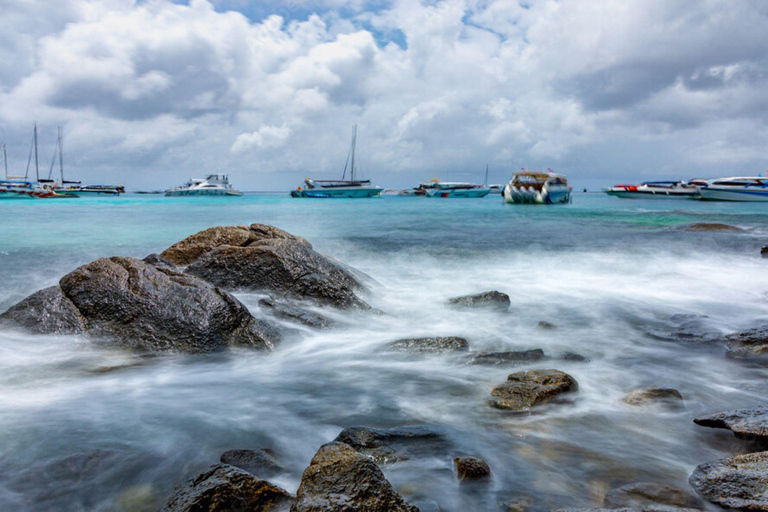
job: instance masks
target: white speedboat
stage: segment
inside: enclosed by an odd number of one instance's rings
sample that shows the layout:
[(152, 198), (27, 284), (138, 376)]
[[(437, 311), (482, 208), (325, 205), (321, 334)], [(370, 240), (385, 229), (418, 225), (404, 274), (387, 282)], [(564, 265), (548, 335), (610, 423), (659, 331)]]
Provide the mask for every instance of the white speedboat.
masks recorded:
[[(354, 125), (350, 151), (340, 180), (313, 180), (309, 178), (305, 178), (305, 187), (299, 187), (291, 192), (291, 197), (308, 198), (368, 198), (381, 196), (384, 189), (377, 186), (372, 186), (370, 180), (355, 179), (356, 168), (355, 159), (357, 132), (357, 125)], [(345, 180), (348, 167), (350, 174), (350, 180)]]
[(510, 182), (504, 187), (503, 194), (505, 202), (510, 203), (535, 204), (561, 204), (570, 202), (571, 190), (564, 175), (546, 172), (524, 170), (515, 174)]
[(486, 196), (492, 191), (487, 186), (461, 182), (436, 182), (434, 187), (426, 190), (426, 197), (451, 198), (481, 198)]
[(692, 183), (681, 181), (651, 181), (644, 182), (639, 185), (631, 185), (619, 184), (605, 190), (606, 194), (621, 198), (637, 198), (660, 199), (689, 198), (699, 198), (699, 187)]
[(235, 190), (229, 182), (229, 175), (217, 173), (209, 175), (204, 179), (192, 179), (183, 186), (170, 189), (165, 192), (165, 196), (171, 197), (176, 196), (243, 196), (242, 192)]
[(700, 194), (702, 199), (709, 200), (734, 201), (747, 201), (751, 202), (762, 201), (768, 201), (768, 177), (725, 177), (716, 179), (710, 180), (704, 186), (700, 187)]

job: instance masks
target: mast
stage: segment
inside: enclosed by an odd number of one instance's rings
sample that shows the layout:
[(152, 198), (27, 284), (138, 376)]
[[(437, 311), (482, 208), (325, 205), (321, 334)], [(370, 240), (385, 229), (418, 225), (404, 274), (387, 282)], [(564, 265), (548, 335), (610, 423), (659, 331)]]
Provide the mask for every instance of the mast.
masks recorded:
[(58, 129), (58, 135), (59, 157), (59, 163), (61, 179), (62, 186), (64, 185), (63, 162), (63, 127), (59, 126)]
[(5, 142), (3, 145), (4, 165), (6, 180), (9, 179), (8, 176), (7, 154), (6, 146)]
[(483, 185), (484, 187), (487, 186), (488, 180), (488, 172), (489, 166), (487, 163), (485, 174), (485, 179)]
[(40, 182), (39, 181), (39, 175), (38, 152), (38, 146), (37, 127), (35, 122), (34, 127), (34, 152), (35, 156), (36, 176), (36, 181)]
[(351, 164), (350, 177), (351, 181), (355, 181), (355, 151), (356, 147), (357, 127), (357, 123), (353, 127), (353, 133), (351, 149)]

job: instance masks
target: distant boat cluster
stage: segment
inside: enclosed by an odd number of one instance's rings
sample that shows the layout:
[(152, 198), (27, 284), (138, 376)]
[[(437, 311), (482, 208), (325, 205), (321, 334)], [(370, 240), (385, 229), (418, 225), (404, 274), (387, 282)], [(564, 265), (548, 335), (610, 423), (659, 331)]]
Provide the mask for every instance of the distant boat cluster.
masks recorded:
[(650, 181), (635, 185), (620, 184), (604, 190), (609, 195), (622, 198), (667, 199), (694, 199), (724, 201), (738, 201), (747, 202), (768, 201), (768, 177), (758, 177), (724, 177), (713, 179), (693, 179), (689, 181)]

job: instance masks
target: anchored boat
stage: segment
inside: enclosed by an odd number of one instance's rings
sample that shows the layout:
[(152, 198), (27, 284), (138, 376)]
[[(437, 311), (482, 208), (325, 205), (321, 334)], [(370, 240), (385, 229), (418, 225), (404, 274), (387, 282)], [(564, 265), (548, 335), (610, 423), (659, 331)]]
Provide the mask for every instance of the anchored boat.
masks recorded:
[(524, 170), (515, 174), (510, 182), (504, 187), (503, 194), (504, 200), (508, 203), (531, 204), (558, 204), (569, 203), (571, 198), (571, 189), (565, 176), (551, 172), (544, 172)]
[(624, 198), (639, 198), (662, 199), (687, 198), (699, 198), (699, 187), (695, 184), (691, 182), (679, 181), (649, 181), (644, 182), (639, 185), (630, 185), (620, 184), (605, 190), (606, 194), (617, 197)]
[(192, 179), (182, 186), (170, 189), (165, 192), (165, 196), (169, 197), (182, 196), (241, 196), (244, 194), (233, 188), (229, 181), (229, 175), (217, 173), (208, 175), (205, 179)]
[(768, 201), (768, 177), (725, 177), (716, 179), (710, 180), (698, 190), (702, 199), (711, 200), (752, 202), (763, 201)]
[[(355, 165), (355, 159), (357, 132), (357, 125), (354, 125), (350, 151), (343, 171), (341, 180), (313, 180), (310, 178), (306, 178), (305, 183), (305, 188), (300, 187), (290, 193), (292, 197), (316, 198), (367, 198), (380, 196), (384, 190), (383, 188), (371, 185), (370, 180), (363, 180), (355, 179), (356, 168)], [(345, 180), (348, 167), (350, 172), (350, 180)]]
[[(37, 136), (37, 128), (35, 123), (34, 130), (33, 141), (30, 151), (26, 172), (24, 176), (10, 176), (8, 173), (6, 144), (2, 144), (3, 150), (5, 172), (6, 180), (0, 180), (0, 199), (37, 198), (43, 198), (66, 197), (55, 192), (54, 186), (39, 179), (39, 170)], [(28, 179), (29, 172), (33, 154), (34, 154), (36, 175), (37, 181), (32, 181)]]
[(439, 182), (435, 184), (434, 188), (426, 190), (426, 197), (452, 198), (481, 198), (486, 196), (492, 191), (487, 186), (461, 182)]

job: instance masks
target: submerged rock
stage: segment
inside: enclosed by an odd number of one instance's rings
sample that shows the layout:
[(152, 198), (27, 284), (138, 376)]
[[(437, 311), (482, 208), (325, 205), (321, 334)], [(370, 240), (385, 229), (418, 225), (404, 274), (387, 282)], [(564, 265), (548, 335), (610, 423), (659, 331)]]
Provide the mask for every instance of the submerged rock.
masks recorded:
[(562, 394), (576, 391), (579, 385), (574, 378), (564, 372), (550, 369), (552, 370), (535, 370), (514, 373), (508, 376), (508, 381), (494, 388), (491, 394), (494, 398), (489, 403), (495, 408), (520, 411), (548, 402)]
[(215, 511), (248, 512), (287, 512), (294, 499), (287, 491), (238, 468), (228, 465), (220, 464), (212, 466), (197, 476), (176, 487), (172, 496), (161, 512), (192, 512)]
[(470, 359), (466, 362), (469, 364), (494, 365), (513, 363), (536, 361), (544, 359), (546, 357), (542, 349), (531, 349), (529, 350), (486, 353), (476, 353), (470, 354)]
[(300, 307), (274, 301), (270, 299), (261, 299), (258, 303), (260, 307), (278, 318), (287, 320), (302, 324), (317, 329), (329, 329), (336, 326), (336, 322), (322, 315)]
[(537, 327), (543, 330), (551, 330), (558, 329), (556, 325), (550, 322), (546, 321), (539, 321), (537, 325)]
[(510, 512), (527, 512), (532, 506), (534, 502), (533, 498), (526, 496), (522, 496), (520, 497), (512, 498), (500, 503), (500, 507), (503, 511)]
[(761, 452), (741, 455), (699, 465), (694, 471), (689, 480), (690, 485), (702, 496), (711, 502), (723, 507), (748, 511), (756, 511), (765, 512), (768, 508), (768, 452)]
[(668, 511), (673, 512), (682, 509), (699, 509), (702, 504), (699, 499), (687, 491), (671, 486), (650, 482), (639, 482), (622, 486), (612, 490), (605, 495), (603, 506), (610, 509), (627, 508), (644, 512), (661, 512)]
[(134, 258), (113, 257), (100, 259), (79, 268), (62, 278), (58, 287), (50, 288), (34, 294), (0, 315), (0, 323), (24, 328), (35, 333), (57, 332), (64, 334), (84, 332), (92, 336), (113, 339), (129, 347), (144, 350), (175, 350), (187, 352), (210, 352), (234, 345), (270, 350), (280, 339), (280, 333), (268, 323), (254, 319), (243, 304), (226, 292), (196, 278), (164, 268), (151, 265)]
[(366, 427), (352, 427), (343, 430), (334, 441), (343, 443), (380, 463), (396, 462), (426, 455), (431, 455), (448, 450), (449, 442), (444, 432), (437, 428), (425, 425), (413, 425), (381, 429)]
[(726, 356), (733, 359), (746, 360), (763, 363), (768, 363), (768, 327), (762, 327), (727, 336), (728, 343), (727, 344)]
[(719, 223), (693, 223), (682, 228), (686, 231), (698, 232), (707, 231), (722, 231), (739, 232), (743, 231), (743, 229), (730, 225)]
[(395, 341), (389, 344), (388, 348), (399, 351), (417, 353), (430, 353), (441, 354), (453, 352), (463, 352), (469, 349), (468, 341), (464, 338), (458, 337), (426, 337), (420, 338), (403, 339)]
[(509, 307), (511, 303), (509, 295), (496, 291), (490, 291), (479, 294), (455, 297), (448, 300), (448, 305), (456, 307), (473, 308), (491, 308), (506, 311)]
[(454, 465), (459, 481), (471, 481), (484, 480), (491, 477), (491, 471), (489, 466), (483, 459), (476, 457), (466, 457), (457, 457), (453, 459)]
[(750, 409), (735, 410), (722, 412), (699, 418), (693, 420), (696, 424), (707, 427), (728, 429), (732, 431), (736, 437), (743, 439), (752, 440), (768, 441), (768, 408), (762, 406), (758, 406)]
[(588, 362), (589, 358), (580, 354), (572, 352), (562, 352), (556, 358), (564, 361), (577, 362)]
[(259, 477), (270, 477), (285, 472), (285, 468), (278, 462), (273, 451), (266, 449), (253, 450), (241, 449), (235, 449), (224, 452), (219, 459), (223, 464), (227, 464), (241, 469)]
[(322, 446), (313, 458), (308, 468), (304, 471), (294, 504), (291, 508), (291, 512), (419, 512), (416, 507), (407, 503), (393, 488), (373, 461), (355, 451), (351, 446), (336, 441)]
[(762, 246), (760, 252), (762, 258), (768, 258), (768, 245), (764, 245), (766, 246)]
[(636, 390), (629, 393), (622, 398), (622, 402), (629, 405), (636, 406), (658, 405), (674, 409), (684, 407), (683, 397), (678, 390), (670, 388), (650, 387)]

